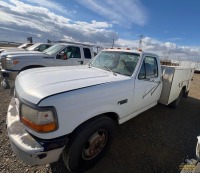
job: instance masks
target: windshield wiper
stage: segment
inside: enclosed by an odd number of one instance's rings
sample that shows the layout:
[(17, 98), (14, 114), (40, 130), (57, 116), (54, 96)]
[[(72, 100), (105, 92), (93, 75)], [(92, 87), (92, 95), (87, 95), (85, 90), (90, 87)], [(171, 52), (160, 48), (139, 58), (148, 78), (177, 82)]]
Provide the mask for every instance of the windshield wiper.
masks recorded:
[(111, 72), (113, 73), (113, 75), (117, 76), (117, 74), (112, 70), (108, 67), (104, 65), (102, 65), (103, 67), (107, 69)]
[[(118, 76), (117, 75), (113, 70), (106, 66), (100, 63), (99, 63), (102, 67), (106, 68), (108, 71), (112, 72), (114, 76)], [(92, 66), (92, 61), (88, 63), (88, 67), (91, 68)]]

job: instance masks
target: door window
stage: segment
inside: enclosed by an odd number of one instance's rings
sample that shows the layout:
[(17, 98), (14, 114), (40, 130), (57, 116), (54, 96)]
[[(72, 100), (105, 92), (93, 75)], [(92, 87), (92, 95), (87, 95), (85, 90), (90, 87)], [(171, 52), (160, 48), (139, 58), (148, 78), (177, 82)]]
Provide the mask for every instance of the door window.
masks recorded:
[(89, 48), (83, 48), (84, 53), (84, 57), (87, 59), (91, 59), (92, 57), (91, 58), (91, 53)]
[(138, 76), (138, 79), (146, 79), (158, 77), (158, 68), (157, 61), (155, 57), (145, 57), (145, 58), (141, 67), (140, 72)]
[(73, 58), (81, 58), (81, 54), (80, 49), (79, 47), (69, 46), (64, 49), (57, 55), (57, 59), (68, 60), (66, 59)]

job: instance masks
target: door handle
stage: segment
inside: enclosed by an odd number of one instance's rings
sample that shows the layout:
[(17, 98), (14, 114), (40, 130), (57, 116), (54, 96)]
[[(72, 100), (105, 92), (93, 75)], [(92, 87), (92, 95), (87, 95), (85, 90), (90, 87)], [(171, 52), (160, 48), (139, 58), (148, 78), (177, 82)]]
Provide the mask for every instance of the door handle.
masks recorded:
[(83, 61), (77, 61), (80, 62), (81, 66), (83, 63)]

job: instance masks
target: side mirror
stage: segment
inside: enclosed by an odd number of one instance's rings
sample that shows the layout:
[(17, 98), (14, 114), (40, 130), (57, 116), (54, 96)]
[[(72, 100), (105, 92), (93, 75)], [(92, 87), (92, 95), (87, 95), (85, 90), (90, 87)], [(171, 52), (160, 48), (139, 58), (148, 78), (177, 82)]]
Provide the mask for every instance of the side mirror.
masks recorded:
[(62, 50), (59, 54), (60, 59), (65, 60), (67, 60), (68, 59), (67, 54), (63, 51)]
[(145, 79), (145, 74), (141, 73), (138, 75), (138, 79)]
[(61, 56), (64, 56), (65, 52), (64, 54), (64, 51), (62, 51), (58, 54)]

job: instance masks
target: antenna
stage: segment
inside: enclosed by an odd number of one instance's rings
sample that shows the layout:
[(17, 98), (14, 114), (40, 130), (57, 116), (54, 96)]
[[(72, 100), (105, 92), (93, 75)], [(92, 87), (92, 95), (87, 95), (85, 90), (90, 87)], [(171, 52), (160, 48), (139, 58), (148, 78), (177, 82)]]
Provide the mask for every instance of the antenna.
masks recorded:
[(138, 37), (140, 38), (139, 43), (139, 44), (138, 48), (141, 49), (142, 49), (142, 41), (144, 37), (144, 35), (142, 34)]

